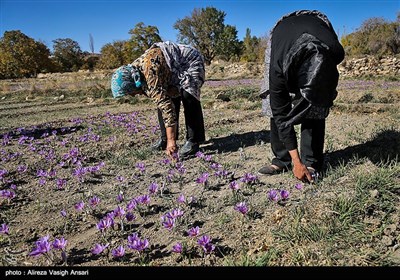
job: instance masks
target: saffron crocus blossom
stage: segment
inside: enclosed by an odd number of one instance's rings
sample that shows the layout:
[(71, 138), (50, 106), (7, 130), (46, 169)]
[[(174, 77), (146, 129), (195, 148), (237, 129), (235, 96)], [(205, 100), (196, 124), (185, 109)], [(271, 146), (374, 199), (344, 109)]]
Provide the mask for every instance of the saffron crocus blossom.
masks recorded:
[(106, 217), (104, 218), (96, 225), (98, 229), (102, 232), (103, 232), (107, 229), (111, 227), (114, 223), (113, 219), (110, 217)]
[(152, 182), (149, 187), (149, 189), (148, 189), (150, 194), (155, 194), (158, 190), (159, 187), (157, 183)]
[(57, 189), (62, 189), (66, 186), (67, 182), (67, 180), (65, 179), (57, 178), (56, 181)]
[(121, 183), (126, 179), (122, 176), (118, 175), (116, 178), (117, 181)]
[(140, 162), (141, 163), (137, 163), (136, 165), (136, 169), (137, 167), (141, 173), (144, 173), (145, 171), (145, 164)]
[(186, 202), (185, 197), (183, 194), (180, 194), (177, 199), (178, 204), (179, 203), (183, 203), (184, 204)]
[(136, 209), (137, 205), (137, 201), (135, 199), (131, 199), (133, 200), (130, 200), (126, 207), (127, 212), (128, 211), (132, 211), (130, 210)]
[(128, 237), (128, 247), (134, 250), (141, 251), (147, 248), (149, 244), (148, 240), (146, 239), (140, 239), (137, 233), (134, 233), (129, 236)]
[(125, 254), (125, 248), (121, 245), (116, 248), (112, 250), (112, 256), (115, 258), (120, 258), (124, 256)]
[(161, 217), (163, 227), (169, 230), (173, 230), (172, 229), (175, 225), (175, 219), (168, 217), (166, 215)]
[(183, 251), (183, 247), (181, 243), (176, 243), (178, 244), (173, 245), (172, 250), (172, 252), (177, 253), (182, 253)]
[(125, 215), (125, 210), (121, 207), (119, 205), (114, 209), (113, 213), (114, 211), (114, 216), (117, 217), (121, 217)]
[(49, 238), (49, 235), (46, 235), (35, 242), (36, 247), (33, 250), (29, 255), (30, 256), (39, 256), (48, 252), (51, 250), (51, 246), (49, 242), (48, 243)]
[(53, 241), (52, 246), (54, 249), (58, 249), (61, 250), (65, 249), (65, 248), (67, 244), (67, 240), (64, 239), (64, 237), (59, 238), (61, 239), (57, 239), (57, 238)]
[(122, 192), (120, 192), (117, 196), (117, 198), (116, 198), (118, 202), (120, 202), (124, 201), (124, 197)]
[(233, 181), (229, 184), (229, 188), (235, 191), (239, 189), (240, 187), (240, 185), (236, 182), (238, 181)]
[(196, 183), (201, 184), (202, 184), (206, 185), (208, 180), (209, 174), (210, 173), (203, 173), (201, 176), (196, 179)]
[(269, 200), (273, 201), (277, 201), (279, 199), (278, 195), (278, 191), (274, 189), (270, 189), (272, 190), (268, 190), (270, 191), (267, 193)]
[(174, 219), (178, 218), (184, 215), (184, 213), (181, 209), (177, 208), (178, 209), (173, 209), (167, 213), (166, 214), (165, 216), (169, 218)]
[(67, 215), (67, 213), (64, 209), (60, 211), (61, 216), (66, 217)]
[(298, 190), (301, 190), (303, 187), (304, 186), (300, 183), (296, 183), (294, 187)]
[(199, 228), (197, 225), (196, 227), (194, 227), (190, 228), (187, 232), (188, 236), (193, 237), (198, 236), (199, 234), (200, 229)]
[(95, 244), (94, 248), (92, 248), (91, 252), (93, 255), (97, 255), (102, 253), (109, 245), (109, 243), (105, 244), (106, 245), (98, 244), (99, 243)]
[(100, 199), (96, 196), (94, 196), (89, 199), (89, 203), (90, 207), (94, 208), (100, 203)]
[(255, 175), (250, 173), (245, 173), (243, 177), (240, 180), (245, 183), (250, 184), (255, 183), (258, 179), (259, 178)]
[(204, 157), (204, 153), (200, 152), (202, 151), (197, 151), (199, 152), (196, 152), (195, 156), (198, 158), (203, 159)]
[(129, 222), (130, 222), (136, 219), (136, 216), (131, 212), (127, 212), (125, 216), (126, 220)]
[(237, 204), (234, 207), (235, 210), (243, 214), (244, 215), (248, 212), (248, 208), (245, 202), (241, 202)]
[(205, 252), (206, 253), (210, 253), (215, 250), (215, 246), (211, 243), (211, 238), (209, 236), (205, 235), (200, 238), (199, 238), (197, 243), (202, 247)]
[(283, 190), (280, 191), (280, 195), (283, 200), (287, 200), (288, 199), (290, 195), (289, 191), (283, 189)]
[(137, 202), (142, 204), (147, 205), (150, 203), (150, 196), (146, 194), (144, 195), (140, 195), (142, 196), (137, 197)]
[(13, 191), (7, 190), (1, 190), (0, 193), (0, 197), (6, 198), (6, 199), (10, 200), (14, 198), (15, 197), (15, 193)]
[(4, 223), (0, 225), (0, 234), (8, 235), (9, 233), (9, 228), (7, 224)]
[(83, 210), (85, 203), (82, 201), (78, 202), (77, 204), (75, 204), (74, 208), (77, 209), (75, 210), (79, 212)]

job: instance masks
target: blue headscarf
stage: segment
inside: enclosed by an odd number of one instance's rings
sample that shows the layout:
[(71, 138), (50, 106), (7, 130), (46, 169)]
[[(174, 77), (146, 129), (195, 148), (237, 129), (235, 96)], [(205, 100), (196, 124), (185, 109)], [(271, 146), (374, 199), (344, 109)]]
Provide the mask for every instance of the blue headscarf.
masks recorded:
[(136, 89), (141, 87), (140, 74), (136, 68), (129, 64), (128, 65), (124, 65), (118, 68), (113, 74), (111, 80), (111, 90), (114, 98), (122, 97), (127, 94), (131, 93)]

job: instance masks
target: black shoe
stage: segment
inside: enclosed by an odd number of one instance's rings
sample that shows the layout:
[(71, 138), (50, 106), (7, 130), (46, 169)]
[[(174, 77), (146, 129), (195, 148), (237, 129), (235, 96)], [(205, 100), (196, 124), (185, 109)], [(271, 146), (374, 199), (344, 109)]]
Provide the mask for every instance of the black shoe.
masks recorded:
[(278, 174), (286, 172), (288, 169), (284, 167), (276, 167), (271, 165), (267, 165), (258, 170), (258, 174), (262, 175), (266, 175), (269, 176)]
[(151, 147), (152, 150), (165, 150), (167, 145), (167, 141), (163, 140), (164, 139), (160, 139), (154, 143)]
[(192, 141), (186, 141), (184, 145), (179, 150), (179, 158), (183, 159), (196, 154), (199, 150), (199, 144), (191, 142)]

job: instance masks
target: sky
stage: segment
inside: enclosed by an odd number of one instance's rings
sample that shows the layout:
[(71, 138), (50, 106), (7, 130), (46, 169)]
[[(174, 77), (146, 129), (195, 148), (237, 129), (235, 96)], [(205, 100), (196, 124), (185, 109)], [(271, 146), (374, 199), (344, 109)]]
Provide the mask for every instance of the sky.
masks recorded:
[(247, 28), (251, 30), (251, 35), (259, 37), (267, 35), (276, 22), (282, 16), (293, 11), (305, 9), (320, 11), (328, 16), (339, 37), (357, 30), (365, 20), (374, 17), (379, 17), (391, 21), (395, 21), (400, 10), (400, 0), (376, 0), (372, 1), (346, 0), (339, 1), (331, 0), (308, 1), (296, 0), (216, 0), (212, 1), (158, 0), (58, 0), (0, 0), (0, 37), (3, 37), (5, 31), (18, 30), (37, 41), (42, 41), (52, 52), (53, 48), (53, 40), (69, 38), (77, 42), (82, 50), (91, 52), (90, 36), (93, 40), (94, 51), (98, 53), (105, 44), (120, 40), (126, 40), (130, 38), (129, 30), (133, 29), (137, 23), (142, 22), (148, 26), (156, 26), (162, 39), (177, 42), (178, 31), (172, 27), (176, 21), (191, 16), (192, 11), (196, 8), (213, 7), (226, 13), (224, 24), (235, 26), (238, 32), (238, 39), (243, 40)]

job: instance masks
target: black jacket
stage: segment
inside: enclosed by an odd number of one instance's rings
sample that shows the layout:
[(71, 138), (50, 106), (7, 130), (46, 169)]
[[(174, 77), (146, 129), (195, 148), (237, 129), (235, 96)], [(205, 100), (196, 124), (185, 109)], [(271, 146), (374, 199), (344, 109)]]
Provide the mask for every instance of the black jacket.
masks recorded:
[[(339, 77), (337, 66), (344, 58), (344, 51), (332, 26), (314, 15), (310, 14), (300, 14), (285, 18), (276, 25), (271, 34), (271, 53), (269, 73), (269, 87), (271, 107), (273, 117), (278, 127), (279, 137), (289, 151), (298, 147), (293, 125), (300, 123), (307, 111), (312, 105), (320, 107), (331, 107), (337, 95), (336, 89)], [(293, 93), (302, 96), (292, 108), (292, 99), (289, 93)]]

